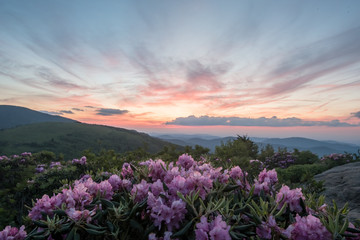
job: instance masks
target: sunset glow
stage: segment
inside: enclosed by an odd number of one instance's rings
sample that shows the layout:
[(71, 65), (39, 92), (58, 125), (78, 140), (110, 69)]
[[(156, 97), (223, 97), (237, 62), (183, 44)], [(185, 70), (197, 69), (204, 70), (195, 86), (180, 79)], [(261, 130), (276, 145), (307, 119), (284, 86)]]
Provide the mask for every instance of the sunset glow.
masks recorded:
[(22, 1), (0, 1), (0, 104), (21, 106), (74, 119), (81, 122), (107, 125), (138, 130), (149, 133), (204, 133), (221, 136), (246, 134), (258, 137), (283, 137), (298, 136), (324, 140), (336, 140), (360, 144), (360, 2), (356, 0), (330, 1), (194, 1), (87, 1)]

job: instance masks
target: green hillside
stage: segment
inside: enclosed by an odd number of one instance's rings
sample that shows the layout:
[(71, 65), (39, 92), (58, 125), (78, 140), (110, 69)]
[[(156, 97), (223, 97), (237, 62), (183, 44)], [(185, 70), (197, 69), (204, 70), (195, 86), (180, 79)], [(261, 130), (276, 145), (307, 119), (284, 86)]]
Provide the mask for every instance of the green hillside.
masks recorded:
[(23, 125), (35, 123), (46, 122), (77, 122), (77, 121), (59, 116), (50, 115), (48, 114), (36, 111), (26, 108), (18, 106), (6, 105), (0, 105), (0, 129), (5, 129)]
[(140, 147), (144, 147), (149, 153), (155, 153), (159, 151), (165, 146), (171, 144), (162, 140), (148, 136), (149, 135), (132, 130), (99, 125), (94, 125), (79, 123), (47, 122), (49, 123), (38, 123), (30, 124), (9, 129), (4, 129), (0, 130), (0, 155), (8, 155), (17, 154), (25, 151), (36, 152), (45, 150), (54, 152), (55, 154), (63, 153), (66, 160), (79, 156), (83, 150), (88, 149), (96, 153), (103, 149), (112, 149), (120, 153), (134, 150)]

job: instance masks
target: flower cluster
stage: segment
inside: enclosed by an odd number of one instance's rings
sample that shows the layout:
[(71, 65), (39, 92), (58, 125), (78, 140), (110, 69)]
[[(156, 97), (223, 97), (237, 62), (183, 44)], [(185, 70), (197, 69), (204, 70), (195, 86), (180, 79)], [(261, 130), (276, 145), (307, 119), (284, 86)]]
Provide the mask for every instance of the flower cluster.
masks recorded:
[(178, 162), (177, 160), (176, 164), (186, 169), (187, 170), (191, 168), (195, 163), (194, 159), (190, 156), (188, 154), (184, 154), (180, 156), (179, 155)]
[(35, 169), (36, 173), (41, 173), (45, 171), (45, 164), (41, 164), (37, 165), (37, 167)]
[(279, 191), (276, 196), (276, 201), (279, 205), (278, 208), (280, 209), (286, 202), (289, 207), (290, 207), (290, 211), (294, 211), (299, 213), (303, 211), (303, 209), (300, 203), (300, 199), (305, 200), (305, 198), (302, 193), (301, 188), (297, 188), (292, 190), (287, 186), (283, 185)]
[(20, 156), (26, 157), (27, 156), (31, 157), (32, 155), (32, 153), (30, 152), (24, 152), (20, 154), (22, 155)]
[(246, 178), (247, 174), (246, 172), (243, 172), (241, 168), (237, 166), (236, 166), (232, 168), (229, 173), (230, 178), (234, 179), (237, 184), (243, 189), (249, 190), (250, 188), (250, 186)]
[(121, 190), (125, 190), (130, 191), (132, 186), (132, 182), (126, 179), (122, 179), (117, 175), (113, 174), (115, 175), (110, 176), (110, 179), (109, 177), (108, 181), (111, 185), (113, 190), (116, 191)]
[(327, 156), (322, 157), (320, 160), (323, 161), (328, 158), (329, 159), (334, 160), (332, 161), (337, 161), (342, 159), (343, 158), (347, 156), (344, 154), (332, 153), (334, 154), (331, 154)]
[[(278, 180), (276, 171), (264, 169), (258, 174), (252, 187), (247, 179), (252, 175), (244, 171), (238, 166), (227, 169), (213, 167), (210, 162), (203, 158), (201, 162), (195, 161), (189, 154), (183, 154), (174, 162), (166, 163), (160, 159), (147, 161), (140, 163), (143, 168), (125, 163), (117, 174), (99, 171), (95, 179), (108, 179), (96, 183), (90, 175), (84, 175), (70, 186), (64, 187), (61, 192), (52, 196), (45, 195), (36, 201), (29, 214), (30, 219), (34, 221), (42, 220), (49, 221), (60, 219), (62, 226), (55, 229), (66, 229), (66, 226), (74, 226), (60, 233), (53, 229), (42, 229), (38, 228), (28, 234), (29, 239), (37, 234), (36, 230), (46, 232), (48, 239), (62, 238), (60, 234), (68, 234), (76, 228), (78, 235), (82, 238), (92, 238), (93, 232), (99, 239), (112, 235), (119, 238), (118, 229), (125, 229), (129, 234), (123, 238), (130, 237), (143, 238), (141, 229), (151, 229), (147, 239), (156, 240), (165, 240), (176, 239), (176, 237), (212, 240), (222, 239), (229, 240), (233, 238), (246, 239), (256, 235), (262, 239), (305, 239), (313, 240), (332, 239), (333, 232), (325, 219), (334, 213), (327, 205), (313, 204), (305, 205), (305, 199), (300, 188), (291, 189), (284, 184), (279, 191), (274, 190)], [(18, 229), (7, 226), (0, 234), (0, 239), (22, 239), (27, 237), (23, 227)], [(79, 165), (86, 164), (86, 157), (72, 162)], [(62, 167), (59, 162), (51, 162), (50, 168)], [(36, 226), (41, 226), (42, 221), (34, 222)], [(39, 169), (45, 170), (45, 165), (38, 165)], [(236, 217), (225, 218), (234, 215), (236, 211)], [(250, 189), (255, 189), (252, 195)], [(287, 208), (282, 208), (285, 203)], [(308, 199), (307, 204), (312, 200)], [(350, 224), (350, 228), (355, 228)]]
[(9, 159), (7, 156), (3, 155), (4, 156), (0, 156), (0, 161), (8, 161)]
[(63, 167), (62, 166), (60, 162), (51, 162), (49, 167), (50, 169), (55, 168), (59, 170)]
[(218, 215), (210, 224), (205, 216), (200, 217), (200, 222), (196, 224), (196, 228), (195, 232), (197, 240), (209, 240), (207, 239), (216, 240), (231, 240), (230, 233), (229, 235), (230, 226), (227, 225), (225, 221), (222, 220), (222, 216)]
[(231, 174), (235, 178), (239, 179), (239, 182), (245, 183), (244, 178), (247, 175), (239, 168), (234, 168), (230, 175), (227, 170), (221, 173), (222, 168), (214, 168), (209, 164), (205, 163), (201, 164), (197, 163), (189, 154), (184, 154), (179, 157), (177, 162), (166, 165), (162, 160), (149, 160), (139, 164), (147, 166), (149, 171), (148, 176), (152, 181), (147, 183), (143, 178), (139, 184), (134, 184), (131, 193), (132, 197), (136, 203), (143, 200), (147, 197), (148, 212), (156, 227), (161, 228), (163, 223), (166, 225), (166, 229), (171, 231), (179, 228), (180, 224), (185, 218), (187, 212), (186, 208), (186, 204), (183, 200), (179, 198), (178, 193), (186, 196), (198, 193), (200, 198), (204, 200), (213, 187), (213, 182), (218, 181), (226, 184)]
[(72, 161), (72, 164), (86, 165), (86, 162), (87, 160), (85, 156), (84, 156), (79, 159), (81, 160), (77, 159), (73, 159)]
[(283, 230), (278, 227), (275, 219), (274, 216), (269, 216), (267, 222), (264, 222), (256, 228), (256, 232), (259, 237), (263, 239), (272, 239), (272, 233), (283, 232), (281, 231)]
[(122, 177), (125, 178), (132, 178), (133, 176), (133, 171), (129, 163), (124, 163), (122, 167), (121, 174)]
[(104, 198), (109, 200), (112, 199), (113, 192), (112, 187), (108, 180), (103, 181), (99, 183), (94, 182), (91, 178), (87, 178), (86, 180), (82, 179), (75, 181), (73, 188), (63, 189), (61, 193), (55, 195), (50, 198), (48, 195), (44, 195), (41, 199), (37, 199), (37, 201), (34, 206), (29, 213), (29, 217), (33, 220), (39, 220), (43, 218), (42, 212), (52, 217), (54, 210), (58, 210), (61, 209), (65, 211), (69, 217), (75, 221), (85, 220), (87, 222), (91, 222), (91, 216), (95, 214), (96, 208), (92, 212), (84, 208), (89, 205), (96, 196), (99, 195)]
[(293, 240), (325, 240), (332, 239), (332, 235), (322, 224), (318, 218), (312, 215), (309, 215), (305, 217), (300, 217), (298, 214), (295, 219), (296, 219), (296, 222), (288, 227), (284, 233), (284, 235)]
[(0, 232), (0, 240), (22, 240), (26, 238), (27, 234), (25, 230), (25, 226), (24, 225), (19, 228), (21, 229), (15, 228), (17, 227), (6, 226), (4, 230)]
[(282, 168), (286, 168), (293, 164), (296, 160), (296, 157), (290, 152), (278, 152), (271, 156), (272, 157), (267, 157), (264, 162), (266, 168), (274, 168), (278, 167)]
[(258, 179), (255, 179), (255, 185), (254, 194), (258, 195), (261, 191), (265, 191), (263, 192), (267, 194), (272, 194), (274, 183), (275, 185), (278, 181), (277, 174), (275, 170), (274, 169), (272, 170), (267, 171), (266, 168), (258, 175)]
[(334, 153), (327, 156), (323, 156), (320, 160), (322, 162), (328, 165), (330, 168), (336, 166), (345, 164), (353, 161), (353, 156), (350, 154), (340, 154)]

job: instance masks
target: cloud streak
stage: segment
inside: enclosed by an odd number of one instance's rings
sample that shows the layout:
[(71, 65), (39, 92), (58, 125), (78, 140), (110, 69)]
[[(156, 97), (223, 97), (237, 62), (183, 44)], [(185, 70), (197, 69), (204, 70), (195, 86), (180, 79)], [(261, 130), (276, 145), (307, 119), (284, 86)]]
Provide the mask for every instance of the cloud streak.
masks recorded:
[(128, 113), (130, 111), (126, 110), (115, 109), (107, 108), (103, 108), (96, 110), (96, 115), (106, 116), (121, 115)]
[(310, 126), (317, 126), (340, 127), (353, 127), (360, 126), (360, 124), (351, 124), (337, 120), (327, 121), (308, 121), (298, 118), (287, 118), (281, 119), (274, 116), (271, 118), (262, 117), (258, 118), (251, 118), (229, 117), (219, 117), (203, 116), (197, 117), (192, 115), (187, 117), (179, 117), (172, 121), (164, 123), (167, 125), (195, 126), (256, 126), (279, 127), (287, 127)]
[(73, 114), (75, 113), (70, 110), (61, 110), (60, 113), (67, 114)]
[(351, 112), (352, 117), (355, 117), (360, 119), (360, 111), (352, 113)]

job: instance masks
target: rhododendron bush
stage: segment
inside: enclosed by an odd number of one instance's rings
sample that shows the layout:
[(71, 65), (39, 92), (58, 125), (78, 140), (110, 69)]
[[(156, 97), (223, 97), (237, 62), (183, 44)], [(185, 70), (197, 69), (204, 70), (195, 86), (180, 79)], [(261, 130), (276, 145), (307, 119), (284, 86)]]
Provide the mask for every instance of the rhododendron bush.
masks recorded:
[[(278, 183), (277, 172), (273, 169), (263, 169), (255, 179), (250, 179), (249, 174), (236, 165), (227, 169), (220, 167), (213, 167), (212, 163), (204, 158), (199, 161), (194, 160), (190, 155), (183, 154), (175, 162), (165, 162), (160, 159), (149, 160), (135, 164), (124, 163), (120, 169), (111, 173), (87, 174), (70, 184), (65, 186), (56, 194), (43, 196), (35, 201), (29, 212), (26, 230), (8, 227), (0, 232), (0, 239), (153, 239), (197, 239), (201, 240), (240, 239), (318, 239), (360, 239), (360, 231), (346, 219), (346, 215), (348, 211), (346, 206), (340, 209), (334, 204), (330, 206), (326, 205), (323, 197), (305, 196), (300, 188), (291, 189), (287, 186)], [(74, 164), (86, 164), (86, 159), (75, 159)], [(56, 169), (62, 165), (54, 162), (51, 166)]]

